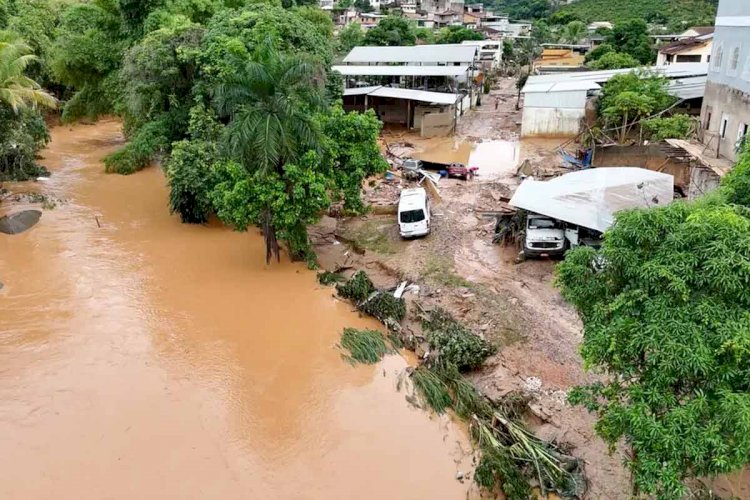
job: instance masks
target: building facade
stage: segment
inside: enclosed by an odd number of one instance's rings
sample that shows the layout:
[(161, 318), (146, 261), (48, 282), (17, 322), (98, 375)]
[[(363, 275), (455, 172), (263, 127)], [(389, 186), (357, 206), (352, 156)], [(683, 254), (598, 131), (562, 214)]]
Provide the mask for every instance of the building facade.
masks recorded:
[(748, 131), (750, 123), (750, 3), (746, 0), (720, 0), (717, 16), (707, 83), (701, 115), (701, 122), (703, 130), (703, 141), (707, 150), (733, 161), (737, 159), (737, 146)]

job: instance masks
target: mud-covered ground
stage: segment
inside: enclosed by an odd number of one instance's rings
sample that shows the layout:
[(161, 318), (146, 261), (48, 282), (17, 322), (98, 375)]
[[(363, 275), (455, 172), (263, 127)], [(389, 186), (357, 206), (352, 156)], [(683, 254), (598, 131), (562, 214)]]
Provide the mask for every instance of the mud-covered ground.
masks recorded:
[[(429, 307), (440, 305), (499, 347), (499, 353), (488, 361), (484, 369), (472, 375), (474, 383), (489, 396), (501, 396), (517, 389), (532, 395), (530, 424), (542, 438), (559, 442), (585, 461), (589, 485), (588, 498), (629, 498), (629, 479), (619, 454), (609, 455), (606, 445), (593, 434), (594, 418), (584, 410), (566, 405), (566, 392), (573, 386), (593, 379), (593, 375), (584, 372), (578, 350), (582, 335), (578, 317), (553, 286), (555, 261), (533, 260), (517, 263), (517, 250), (492, 244), (496, 213), (518, 185), (517, 167), (527, 159), (532, 166), (553, 167), (558, 164), (559, 140), (518, 141), (521, 115), (516, 109), (515, 81), (502, 79), (481, 107), (462, 118), (456, 137), (425, 140), (404, 131), (386, 130), (383, 135), (386, 153), (445, 162), (458, 161), (480, 168), (475, 180), (442, 179), (438, 185), (442, 201), (433, 204), (433, 231), (427, 238), (405, 241), (399, 237), (394, 208), (400, 189), (408, 184), (398, 178), (391, 182), (377, 181), (365, 187), (365, 198), (377, 208), (367, 216), (337, 220), (326, 218), (313, 232), (322, 266), (330, 271), (339, 268), (365, 269), (379, 286), (392, 286), (404, 278), (420, 285), (418, 297), (410, 297)], [(407, 327), (419, 330), (415, 323)]]

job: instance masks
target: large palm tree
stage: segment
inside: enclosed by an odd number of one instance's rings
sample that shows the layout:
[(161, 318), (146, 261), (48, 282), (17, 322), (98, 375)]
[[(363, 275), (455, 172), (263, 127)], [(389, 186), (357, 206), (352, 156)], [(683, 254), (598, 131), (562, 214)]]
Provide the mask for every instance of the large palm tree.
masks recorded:
[(30, 63), (37, 60), (30, 47), (19, 39), (6, 32), (0, 31), (0, 103), (8, 106), (16, 113), (29, 107), (42, 106), (53, 108), (58, 104), (53, 96), (46, 92), (33, 80), (23, 74)]
[[(243, 165), (249, 174), (259, 173), (263, 176), (275, 172), (281, 174), (285, 164), (297, 161), (306, 151), (319, 149), (321, 134), (313, 118), (315, 112), (321, 110), (324, 105), (323, 87), (325, 79), (324, 67), (318, 61), (307, 56), (298, 54), (292, 55), (278, 51), (273, 42), (268, 39), (258, 47), (252, 59), (239, 65), (236, 75), (226, 79), (213, 89), (214, 102), (220, 114), (229, 118), (225, 143), (228, 153)], [(267, 206), (262, 216), (261, 226), (266, 244), (266, 261), (275, 255), (279, 259), (279, 248), (272, 216), (272, 208)]]

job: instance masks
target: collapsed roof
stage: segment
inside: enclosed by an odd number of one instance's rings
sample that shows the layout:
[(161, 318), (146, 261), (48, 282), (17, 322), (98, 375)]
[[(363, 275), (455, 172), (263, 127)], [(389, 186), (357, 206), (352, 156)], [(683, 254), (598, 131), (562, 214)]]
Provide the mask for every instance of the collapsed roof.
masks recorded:
[(539, 181), (529, 178), (521, 184), (510, 201), (511, 206), (604, 233), (613, 224), (615, 212), (627, 209), (651, 207), (671, 203), (674, 195), (674, 179), (672, 175), (634, 167), (603, 167), (572, 172), (546, 181)]

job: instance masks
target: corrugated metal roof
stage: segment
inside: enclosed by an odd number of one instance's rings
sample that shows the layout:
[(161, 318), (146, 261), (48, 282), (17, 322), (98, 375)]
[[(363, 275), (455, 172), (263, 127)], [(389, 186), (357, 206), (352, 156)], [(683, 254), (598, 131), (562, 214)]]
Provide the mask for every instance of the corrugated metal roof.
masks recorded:
[(461, 96), (460, 94), (444, 93), (395, 88), (389, 87), (382, 87), (368, 94), (372, 96), (383, 97), (398, 98), (446, 105), (451, 104), (455, 104)]
[(336, 65), (331, 68), (346, 76), (354, 75), (371, 76), (460, 76), (466, 74), (469, 69), (468, 65), (454, 66), (391, 66), (351, 65)]
[(704, 96), (707, 80), (707, 76), (700, 76), (702, 77), (683, 78), (672, 80), (669, 83), (668, 93), (683, 100), (700, 98)]
[[(543, 92), (557, 92), (588, 89), (597, 89), (593, 86), (587, 88), (586, 85), (602, 85), (615, 75), (628, 73), (634, 70), (630, 69), (560, 73), (545, 75), (537, 75), (529, 77), (522, 93)], [(681, 63), (664, 66), (657, 66), (644, 68), (650, 72), (662, 75), (670, 79), (669, 92), (682, 99), (690, 99), (703, 96), (708, 70), (708, 63)]]
[[(527, 83), (557, 82), (564, 81), (592, 81), (600, 84), (606, 82), (615, 75), (628, 73), (634, 70), (634, 68), (626, 69), (598, 71), (587, 71), (573, 72), (561, 74), (539, 75), (530, 76)], [(656, 66), (644, 68), (648, 71), (666, 76), (668, 78), (681, 78), (703, 76), (708, 75), (708, 63), (682, 63), (663, 66)]]
[(404, 89), (391, 87), (376, 86), (372, 87), (365, 87), (346, 89), (344, 91), (344, 96), (361, 95), (367, 95), (377, 97), (397, 98), (444, 105), (453, 105), (461, 98), (460, 94), (445, 93)]
[(589, 81), (574, 81), (570, 82), (566, 81), (560, 82), (551, 82), (531, 83), (526, 85), (523, 90), (523, 93), (543, 93), (554, 92), (577, 91), (581, 91), (596, 90), (602, 88), (599, 84)]
[(380, 88), (382, 86), (367, 86), (365, 87), (360, 87), (345, 89), (343, 93), (344, 96), (360, 95), (364, 95), (369, 94), (374, 91)]
[(472, 63), (476, 57), (479, 50), (477, 46), (456, 44), (439, 45), (402, 46), (394, 47), (375, 47), (365, 46), (355, 47), (344, 59), (344, 63), (434, 63), (447, 62)]

